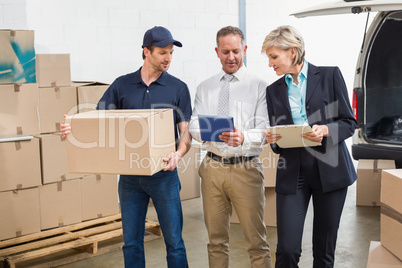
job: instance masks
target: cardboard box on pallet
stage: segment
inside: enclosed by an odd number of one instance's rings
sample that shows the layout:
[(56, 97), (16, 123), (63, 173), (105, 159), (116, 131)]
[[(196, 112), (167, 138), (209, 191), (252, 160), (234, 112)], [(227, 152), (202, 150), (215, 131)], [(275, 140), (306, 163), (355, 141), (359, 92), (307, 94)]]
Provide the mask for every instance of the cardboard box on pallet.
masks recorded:
[[(0, 191), (6, 191), (27, 188), (33, 187), (41, 185), (40, 155), (39, 146), (39, 139), (30, 137), (33, 139), (0, 142)], [(2, 139), (3, 141), (9, 139)]]
[(402, 260), (402, 169), (394, 169), (390, 170), (383, 170), (381, 184), (381, 244), (393, 254), (401, 260)]
[(40, 133), (52, 133), (60, 131), (60, 125), (64, 120), (64, 114), (72, 115), (77, 112), (77, 98), (76, 91), (75, 87), (48, 87), (46, 88), (39, 88), (39, 109), (40, 129)]
[(67, 180), (75, 179), (80, 178), (84, 176), (83, 174), (74, 174), (68, 173), (65, 139), (61, 138), (61, 134), (44, 134), (36, 136), (40, 139), (41, 162), (42, 178), (42, 183), (45, 184)]
[(40, 215), (41, 223), (41, 230), (44, 230), (82, 222), (81, 205), (81, 179), (76, 179), (39, 186)]
[(151, 175), (161, 170), (164, 165), (163, 158), (171, 152), (175, 152), (175, 143), (173, 119), (173, 113), (172, 109), (152, 109), (150, 110), (102, 110), (83, 113), (72, 116), (66, 118), (66, 122), (70, 124), (71, 128), (71, 132), (67, 137), (67, 152), (69, 172), (73, 173), (96, 174), (112, 174)]
[(35, 83), (36, 81), (35, 54), (34, 43), (34, 31), (30, 30), (0, 30), (0, 84), (10, 84)]
[(359, 160), (357, 170), (358, 179), (357, 177), (356, 196), (356, 206), (380, 206), (381, 179), (381, 174), (382, 170), (387, 169), (395, 169), (395, 164), (394, 160)]
[(402, 268), (402, 261), (395, 257), (394, 255), (381, 245), (381, 243), (377, 241), (371, 241), (370, 246), (367, 265), (367, 268)]
[(37, 187), (33, 188), (12, 191), (0, 192), (0, 231), (0, 240), (3, 240), (33, 233), (40, 232), (39, 196)]
[(70, 54), (36, 54), (36, 60), (37, 82), (39, 87), (54, 87), (71, 86), (71, 77), (70, 58)]
[(77, 89), (77, 94), (78, 112), (80, 113), (95, 110), (98, 103), (104, 93), (108, 88), (109, 84), (102, 83), (98, 82), (74, 82), (73, 84)]
[(0, 136), (16, 135), (21, 134), (28, 135), (39, 134), (39, 120), (37, 111), (38, 101), (38, 89), (37, 84), (26, 84), (18, 85), (0, 85)]
[(192, 145), (192, 146), (185, 156), (181, 159), (177, 167), (178, 174), (181, 184), (181, 189), (180, 194), (181, 200), (184, 200), (193, 198), (200, 197), (200, 177), (198, 171), (200, 165), (201, 153), (201, 149), (199, 145)]
[(81, 181), (82, 189), (82, 220), (84, 221), (103, 217), (117, 214), (120, 212), (118, 198), (117, 179), (117, 175), (107, 175), (104, 174), (100, 175), (90, 175), (83, 177)]

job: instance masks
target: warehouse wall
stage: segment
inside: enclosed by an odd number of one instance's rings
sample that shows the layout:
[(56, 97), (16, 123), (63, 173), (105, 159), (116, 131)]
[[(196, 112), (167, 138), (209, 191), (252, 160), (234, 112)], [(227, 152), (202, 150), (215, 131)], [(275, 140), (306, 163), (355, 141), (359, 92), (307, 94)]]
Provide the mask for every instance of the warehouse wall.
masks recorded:
[[(172, 32), (174, 37), (184, 44), (184, 48), (176, 48), (170, 72), (187, 83), (194, 99), (196, 85), (220, 69), (219, 62), (214, 51), (216, 31), (225, 25), (238, 25), (238, 0), (206, 0), (202, 1), (190, 0), (69, 0), (0, 0), (0, 28), (25, 29), (35, 29), (35, 45), (37, 53), (71, 53), (72, 80), (93, 80), (111, 83), (117, 76), (134, 71), (142, 64), (141, 51), (142, 38), (145, 31), (155, 25), (167, 26)], [(308, 60), (317, 65), (339, 65), (343, 73), (351, 94), (354, 70), (364, 31), (365, 15), (341, 15), (298, 19), (288, 14), (322, 2), (318, 0), (286, 0), (280, 1), (246, 0), (248, 54), (247, 58), (248, 68), (272, 82), (278, 78), (267, 66), (267, 58), (259, 52), (262, 42), (267, 33), (279, 25), (290, 24), (298, 28), (305, 38)]]
[[(248, 52), (248, 67), (262, 76), (266, 78), (270, 82), (274, 82), (278, 78), (271, 68), (268, 69), (268, 61), (266, 56), (261, 56), (260, 51), (262, 43), (266, 35), (272, 30), (281, 25), (291, 25), (297, 28), (301, 33), (304, 39), (306, 47), (306, 59), (316, 65), (339, 66), (344, 76), (349, 92), (350, 99), (352, 97), (352, 93), (356, 63), (361, 46), (363, 38), (367, 14), (353, 15), (354, 14), (310, 17), (301, 19), (288, 15), (324, 2), (320, 0), (309, 0), (305, 1), (289, 0), (277, 1), (247, 0), (247, 33), (249, 49)], [(374, 18), (375, 14), (370, 14), (370, 20)], [(334, 0), (329, 0), (328, 2), (341, 2)]]

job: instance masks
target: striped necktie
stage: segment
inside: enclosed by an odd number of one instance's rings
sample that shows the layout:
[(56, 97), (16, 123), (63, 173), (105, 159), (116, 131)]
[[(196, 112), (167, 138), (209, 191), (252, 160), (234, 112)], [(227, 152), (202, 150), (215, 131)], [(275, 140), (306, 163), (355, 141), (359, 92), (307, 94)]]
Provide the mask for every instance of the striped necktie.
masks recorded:
[[(222, 115), (227, 116), (229, 113), (229, 98), (230, 82), (233, 80), (234, 76), (230, 74), (225, 74), (223, 80), (224, 78), (224, 84), (219, 93), (218, 110), (218, 115)], [(217, 144), (217, 146), (220, 151), (224, 151), (227, 147), (228, 146), (224, 143), (222, 142)]]

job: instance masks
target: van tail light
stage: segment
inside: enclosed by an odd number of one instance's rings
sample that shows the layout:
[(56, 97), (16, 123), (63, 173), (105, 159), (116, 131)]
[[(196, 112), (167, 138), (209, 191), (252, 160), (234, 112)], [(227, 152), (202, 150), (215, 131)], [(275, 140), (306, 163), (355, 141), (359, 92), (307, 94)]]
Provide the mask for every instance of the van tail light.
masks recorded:
[(352, 105), (352, 109), (353, 115), (358, 123), (358, 96), (355, 88), (353, 91)]

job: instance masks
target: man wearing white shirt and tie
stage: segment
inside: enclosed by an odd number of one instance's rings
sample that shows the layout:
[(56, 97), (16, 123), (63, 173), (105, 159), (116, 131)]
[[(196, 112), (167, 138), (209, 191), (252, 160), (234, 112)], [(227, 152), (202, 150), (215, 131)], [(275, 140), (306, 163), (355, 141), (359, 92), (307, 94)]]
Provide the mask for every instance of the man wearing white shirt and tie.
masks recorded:
[(248, 247), (248, 253), (250, 257), (251, 267), (272, 267), (270, 250), (266, 238), (266, 228), (263, 220), (265, 202), (263, 169), (259, 158), (265, 138), (263, 134), (268, 122), (268, 117), (265, 94), (268, 85), (265, 81), (250, 73), (243, 64), (243, 58), (246, 54), (247, 47), (245, 43), (243, 31), (236, 27), (228, 26), (218, 30), (216, 52), (223, 69), (217, 74), (202, 82), (197, 88), (192, 118), (190, 124), (190, 132), (195, 140), (202, 142), (199, 129), (198, 115), (225, 115), (232, 116), (234, 120), (234, 132), (223, 132), (219, 137), (223, 142), (204, 142), (204, 146), (208, 151), (198, 171), (202, 179), (201, 185), (203, 201), (204, 218), (209, 237), (208, 251), (210, 267), (222, 268), (229, 267), (229, 231), (232, 209), (236, 210)]

